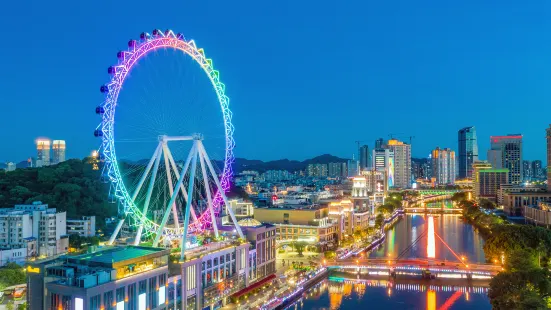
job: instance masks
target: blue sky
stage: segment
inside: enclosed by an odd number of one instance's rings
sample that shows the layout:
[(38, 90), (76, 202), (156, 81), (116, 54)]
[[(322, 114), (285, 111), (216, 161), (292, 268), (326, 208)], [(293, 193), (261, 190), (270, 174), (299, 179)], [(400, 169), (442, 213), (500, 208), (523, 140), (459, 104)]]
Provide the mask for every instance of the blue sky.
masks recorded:
[(489, 136), (516, 133), (524, 134), (525, 159), (545, 159), (545, 129), (551, 122), (551, 4), (547, 1), (360, 1), (141, 1), (31, 1), (3, 3), (0, 18), (4, 44), (0, 47), (0, 103), (3, 108), (0, 137), (7, 147), (0, 150), (0, 161), (19, 161), (34, 154), (34, 138), (41, 136), (67, 140), (69, 157), (84, 157), (100, 143), (91, 135), (99, 120), (93, 109), (103, 100), (98, 88), (109, 79), (106, 68), (116, 62), (116, 52), (143, 31), (170, 28), (195, 40), (213, 60), (226, 86), (234, 117), (237, 156), (255, 159), (303, 159), (326, 153), (349, 158), (355, 150), (355, 140), (364, 140), (372, 147), (375, 139), (393, 133), (403, 137), (413, 136), (413, 156), (426, 156), (435, 146), (457, 148), (457, 130), (470, 124), (477, 127), (482, 158), (489, 145)]

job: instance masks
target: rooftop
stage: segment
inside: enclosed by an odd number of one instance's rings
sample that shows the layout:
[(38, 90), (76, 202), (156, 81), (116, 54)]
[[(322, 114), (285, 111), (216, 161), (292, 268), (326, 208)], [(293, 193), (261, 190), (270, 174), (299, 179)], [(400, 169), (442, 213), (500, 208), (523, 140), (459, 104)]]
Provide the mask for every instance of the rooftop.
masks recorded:
[(115, 247), (109, 247), (93, 253), (89, 253), (76, 256), (69, 256), (68, 259), (84, 263), (88, 262), (100, 264), (110, 264), (133, 260), (154, 254), (163, 255), (167, 255), (170, 251), (163, 248), (159, 248), (135, 246), (117, 246)]

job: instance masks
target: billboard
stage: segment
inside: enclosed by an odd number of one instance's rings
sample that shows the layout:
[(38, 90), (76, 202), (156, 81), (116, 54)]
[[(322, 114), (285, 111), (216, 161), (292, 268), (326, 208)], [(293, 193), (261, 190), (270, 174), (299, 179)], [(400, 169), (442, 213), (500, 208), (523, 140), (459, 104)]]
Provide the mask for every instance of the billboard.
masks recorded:
[(394, 159), (393, 157), (389, 157), (388, 166), (388, 187), (393, 187), (394, 185), (394, 170), (395, 166), (394, 163)]

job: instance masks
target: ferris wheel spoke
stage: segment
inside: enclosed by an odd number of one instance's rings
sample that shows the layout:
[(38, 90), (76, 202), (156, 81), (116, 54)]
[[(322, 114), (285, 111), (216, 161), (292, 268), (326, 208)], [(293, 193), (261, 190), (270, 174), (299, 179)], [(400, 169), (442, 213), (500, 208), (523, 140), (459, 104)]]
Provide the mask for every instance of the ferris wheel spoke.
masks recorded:
[(161, 152), (161, 144), (159, 144), (156, 149), (146, 168), (139, 181), (137, 186), (132, 196), (132, 201), (134, 201), (138, 195), (141, 188), (148, 174), (152, 167), (156, 157), (157, 157), (159, 152)]
[(199, 151), (202, 155), (206, 163), (215, 182), (218, 189), (218, 191), (222, 198), (226, 207), (227, 212), (229, 213), (232, 220), (240, 237), (245, 238), (242, 231), (238, 224), (232, 209), (225, 194), (224, 190), (222, 187), (210, 160), (202, 144), (199, 141), (198, 146)]
[[(180, 179), (180, 174), (178, 171), (177, 166), (171, 152), (169, 148), (167, 146), (167, 152), (172, 169), (175, 173), (176, 179)], [(188, 197), (187, 193), (183, 184), (180, 187), (180, 189), (185, 201), (187, 201)], [(195, 212), (192, 208), (191, 213), (191, 215), (195, 222), (196, 220), (197, 222), (197, 217)], [(185, 174), (187, 169), (187, 165), (183, 171), (182, 169), (182, 173)]]
[[(163, 218), (158, 228), (153, 244), (153, 246), (157, 246), (169, 216), (170, 212), (169, 213), (170, 208), (175, 201), (178, 195), (178, 191), (174, 191), (164, 213)], [(195, 140), (194, 142), (192, 148), (187, 158), (179, 178), (175, 187), (180, 188), (183, 184), (184, 178), (190, 163), (194, 157), (194, 155), (197, 150), (197, 144)], [(192, 197), (190, 193), (187, 193), (189, 199), (186, 200), (189, 205), (190, 200), (191, 202)], [(189, 181), (192, 185), (192, 180), (193, 172), (191, 172)], [(186, 211), (186, 216), (190, 216), (189, 215)]]
[(210, 188), (208, 181), (208, 174), (207, 176), (203, 155), (202, 157), (200, 152), (199, 155), (201, 170), (203, 178), (206, 195), (208, 204), (207, 207), (210, 210), (210, 214), (213, 227), (215, 234), (216, 237), (220, 237), (219, 236), (215, 215), (214, 212), (214, 208), (211, 195)]
[[(154, 186), (162, 154), (161, 144), (159, 144), (158, 149), (159, 147), (159, 152), (158, 152), (156, 157), (154, 166), (149, 185), (146, 196), (146, 198), (143, 209), (142, 213), (145, 218), (149, 207), (149, 205)], [(139, 245), (140, 239), (141, 241), (141, 236), (143, 229), (143, 223), (140, 223), (137, 233), (135, 238), (134, 245)]]
[[(164, 157), (164, 161), (166, 170), (168, 185), (169, 191), (170, 196), (172, 196), (174, 191), (172, 177), (172, 175), (170, 171), (169, 159), (168, 154), (168, 147), (165, 142), (165, 144), (163, 144)], [(179, 227), (179, 222), (177, 212), (176, 204), (175, 202), (172, 206), (173, 218), (175, 225), (176, 229), (180, 228)]]

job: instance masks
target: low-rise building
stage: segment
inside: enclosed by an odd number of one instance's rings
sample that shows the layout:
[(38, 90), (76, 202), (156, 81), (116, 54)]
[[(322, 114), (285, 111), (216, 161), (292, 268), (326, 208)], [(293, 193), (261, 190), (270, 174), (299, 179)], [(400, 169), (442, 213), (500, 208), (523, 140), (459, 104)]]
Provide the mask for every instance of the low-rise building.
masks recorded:
[(165, 309), (169, 301), (167, 297), (169, 249), (132, 246), (119, 246), (100, 249), (92, 253), (74, 256), (65, 256), (61, 258), (42, 261), (32, 262), (27, 269), (28, 277), (27, 290), (27, 301), (31, 309), (151, 309)]
[(545, 192), (545, 188), (542, 186), (530, 185), (508, 184), (502, 184), (499, 189), (498, 192), (497, 204), (500, 206), (504, 204), (504, 194), (510, 192)]
[(77, 234), (83, 237), (91, 237), (96, 235), (96, 220), (95, 216), (84, 216), (79, 219), (66, 219), (67, 225), (67, 234), (71, 235), (72, 234)]
[(503, 198), (503, 211), (507, 214), (513, 216), (524, 216), (525, 207), (533, 208), (537, 207), (539, 203), (544, 202), (551, 202), (551, 192), (526, 192), (522, 191), (520, 192), (510, 192), (504, 193)]
[(294, 241), (304, 241), (310, 244), (319, 246), (323, 248), (333, 243), (336, 243), (338, 238), (338, 225), (328, 217), (328, 208), (317, 205), (296, 208), (288, 207), (261, 207), (255, 208), (254, 214), (254, 218), (260, 222), (273, 224), (276, 228), (276, 235), (278, 244), (290, 243)]
[(545, 226), (549, 228), (551, 224), (551, 203), (547, 202), (540, 202), (537, 207), (524, 206), (524, 215), (527, 221), (531, 222), (535, 224)]
[(39, 256), (46, 257), (66, 253), (68, 249), (68, 238), (66, 232), (66, 212), (59, 212), (54, 208), (49, 208), (47, 204), (43, 204), (40, 202), (36, 202), (30, 205), (17, 205), (13, 208), (8, 208), (0, 209), (0, 248), (9, 249), (29, 248), (33, 243), (29, 244), (30, 241), (35, 241), (36, 250), (27, 251), (27, 256), (31, 253)]

